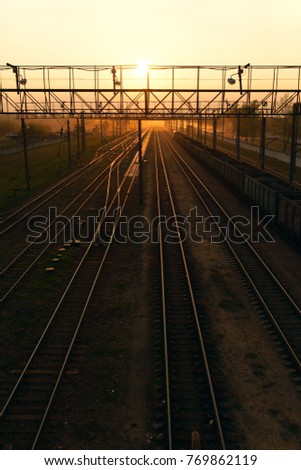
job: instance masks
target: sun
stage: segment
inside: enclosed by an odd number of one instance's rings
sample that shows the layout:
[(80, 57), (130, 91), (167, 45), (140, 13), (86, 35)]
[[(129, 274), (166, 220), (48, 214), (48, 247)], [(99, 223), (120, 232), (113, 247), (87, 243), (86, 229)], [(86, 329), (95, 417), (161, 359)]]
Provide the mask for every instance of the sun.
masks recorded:
[(137, 67), (137, 71), (138, 73), (141, 77), (145, 77), (147, 74), (148, 70), (148, 66), (146, 62), (140, 62)]

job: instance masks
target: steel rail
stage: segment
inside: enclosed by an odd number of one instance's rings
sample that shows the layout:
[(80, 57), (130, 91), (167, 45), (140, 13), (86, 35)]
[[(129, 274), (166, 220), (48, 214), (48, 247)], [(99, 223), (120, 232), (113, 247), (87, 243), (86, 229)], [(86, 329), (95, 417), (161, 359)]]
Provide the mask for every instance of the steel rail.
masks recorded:
[[(112, 232), (93, 282), (86, 300), (74, 333), (70, 343), (58, 376), (50, 397), (45, 411), (41, 421), (31, 449), (34, 450), (37, 444), (44, 426), (51, 407), (56, 393), (62, 377), (80, 328), (93, 294), (98, 280), (103, 268), (106, 258), (114, 240), (114, 236), (120, 219), (132, 190), (133, 185), (138, 172), (139, 171), (138, 166), (135, 167), (131, 176), (131, 181), (124, 198), (122, 205), (116, 214)], [(135, 161), (137, 161), (138, 154), (137, 153), (127, 173), (129, 174)], [(119, 200), (120, 187), (117, 191), (117, 200)], [(99, 226), (97, 230), (101, 230)]]
[[(117, 226), (122, 212), (125, 206), (138, 171), (138, 165), (134, 164), (138, 162), (138, 153), (136, 153), (129, 167), (120, 184), (119, 190), (123, 187), (128, 180), (129, 175), (131, 180), (127, 188), (122, 206), (116, 215), (112, 232), (109, 243), (107, 244), (105, 252), (101, 260), (91, 286), (89, 288), (89, 292), (82, 310), (70, 343), (66, 345), (67, 351), (60, 369), (57, 371), (58, 375), (43, 415), (41, 418), (38, 430), (35, 434), (34, 442), (31, 449), (34, 449), (40, 436), (41, 432), (46, 420), (58, 386), (62, 377), (65, 368), (80, 327), (93, 293), (100, 273), (103, 267), (105, 259), (112, 244)], [(54, 320), (56, 318), (60, 308), (77, 275), (81, 269), (93, 245), (95, 240), (101, 229), (104, 218), (101, 219), (95, 232), (93, 239), (88, 246), (58, 303), (37, 343), (21, 373), (7, 400), (0, 413), (0, 417), (3, 418), (25, 375), (29, 368)], [(106, 211), (107, 216), (118, 196), (116, 192), (115, 196)], [(146, 146), (148, 142), (147, 138), (144, 143)]]
[[(210, 208), (191, 179), (191, 175), (195, 178), (198, 183), (204, 190), (210, 199), (221, 212), (226, 219), (232, 226), (240, 237), (244, 237), (244, 243), (261, 266), (263, 271), (274, 284), (297, 315), (298, 320), (301, 321), (301, 310), (288, 292), (252, 245), (231, 219), (231, 218), (213, 195), (208, 188), (191, 167), (183, 158), (168, 138), (166, 140), (170, 148), (176, 156), (175, 160), (189, 183), (192, 187), (210, 216), (215, 217)], [(301, 371), (301, 354), (299, 358), (289, 340), (280, 325), (271, 309), (268, 305), (262, 294), (245, 266), (245, 263), (235, 250), (229, 239), (217, 221), (213, 221), (219, 233), (223, 238), (236, 261), (253, 289), (256, 296), (266, 312), (275, 328), (288, 352), (291, 356), (298, 369)], [(187, 168), (188, 172), (185, 170), (184, 166)]]
[[(199, 320), (199, 318), (189, 270), (185, 251), (176, 214), (175, 204), (166, 167), (163, 155), (162, 147), (158, 138), (158, 145), (159, 153), (164, 175), (173, 216), (175, 222), (175, 226), (181, 254), (181, 257), (185, 273), (189, 296), (194, 318), (200, 347), (206, 375), (207, 382), (209, 386), (210, 396), (214, 414), (214, 419), (216, 426), (221, 449), (226, 449), (224, 437), (222, 428), (212, 380), (203, 337), (201, 326)], [(172, 442), (172, 438), (169, 438), (169, 442)], [(165, 342), (167, 342), (167, 337), (165, 337)]]
[[(104, 156), (108, 154), (119, 147), (122, 143), (122, 141), (112, 148), (106, 151), (106, 153), (97, 157), (93, 159), (83, 167), (71, 174), (61, 180), (25, 204), (21, 206), (4, 219), (1, 222), (2, 226), (4, 224), (20, 212), (39, 200), (50, 193), (54, 190), (56, 190), (43, 200), (39, 202), (36, 206), (24, 214), (18, 219), (7, 227), (0, 231), (0, 235), (3, 235), (23, 220), (34, 211), (39, 208), (53, 197), (60, 193), (60, 192), (79, 179), (104, 158)], [(98, 155), (101, 149), (97, 149), (95, 155)], [(127, 138), (124, 140), (129, 140), (133, 138), (133, 136)]]
[(209, 195), (223, 215), (230, 223), (238, 234), (244, 238), (245, 243), (253, 253), (264, 268), (269, 274), (273, 280), (281, 290), (294, 309), (296, 310), (301, 318), (301, 310), (299, 306), (295, 302), (291, 296), (283, 286), (277, 277), (267, 265), (259, 254), (245, 236), (239, 229), (232, 220), (230, 216), (213, 195), (205, 184), (200, 179), (188, 163), (183, 159), (179, 153), (171, 143), (169, 140), (169, 145), (173, 150), (175, 154), (179, 157), (184, 165), (188, 168), (190, 172), (197, 180), (206, 192)]
[[(165, 377), (166, 399), (167, 420), (168, 440), (168, 447), (171, 451), (172, 447), (172, 430), (171, 407), (170, 389), (169, 376), (169, 362), (168, 355), (167, 332), (167, 318), (166, 309), (165, 286), (164, 258), (163, 249), (163, 243), (162, 226), (159, 222), (158, 227), (159, 242), (160, 262), (161, 292), (162, 300), (161, 304), (162, 306), (163, 329), (164, 343), (164, 355)], [(160, 221), (162, 215), (161, 210), (160, 189), (159, 180), (158, 157), (158, 139), (157, 134), (155, 134), (154, 157), (155, 162), (156, 184), (156, 190), (157, 196), (156, 200), (157, 204), (157, 213)]]
[[(103, 158), (106, 154), (115, 149), (123, 143), (121, 142), (116, 145), (111, 149), (110, 149), (103, 155), (99, 156), (98, 154), (104, 149), (116, 141), (106, 144), (95, 151), (95, 155), (93, 159), (82, 167), (71, 174), (66, 176), (56, 183), (49, 188), (48, 188), (40, 194), (33, 198), (29, 201), (19, 207), (3, 219), (1, 223), (3, 223), (11, 218), (22, 210), (29, 206), (35, 202), (48, 193), (75, 176), (79, 173), (84, 172), (89, 169), (89, 167)], [(125, 139), (129, 139), (128, 135)]]
[[(92, 186), (110, 167), (112, 163), (114, 163), (121, 157), (126, 155), (124, 151), (122, 151), (115, 159), (114, 161), (110, 163), (88, 184), (89, 185), (84, 187), (86, 188), (78, 194), (75, 199), (74, 199), (64, 207), (54, 220), (44, 228), (47, 230), (50, 228), (52, 224), (56, 222), (58, 218), (64, 215), (65, 211), (69, 209), (84, 193), (84, 192)], [(35, 238), (36, 239), (28, 244), (23, 251), (18, 254), (13, 260), (0, 271), (0, 275), (4, 274), (7, 270), (14, 262), (20, 256), (34, 243), (37, 243), (38, 239), (40, 235)], [(86, 199), (86, 200), (90, 199), (94, 192)], [(82, 208), (82, 206), (80, 206), (78, 210)]]
[[(59, 235), (70, 225), (72, 217), (74, 217), (87, 203), (99, 189), (107, 179), (111, 179), (112, 170), (116, 168), (119, 173), (120, 162), (127, 157), (127, 153), (123, 150), (122, 153), (116, 157), (114, 161), (109, 164), (81, 193), (79, 193), (75, 199), (65, 207), (63, 211), (46, 227), (45, 230), (49, 230), (53, 224), (55, 224), (60, 217), (79, 199), (80, 199), (85, 192), (89, 188), (99, 180), (103, 174), (109, 170), (109, 174), (104, 177), (97, 185), (85, 200), (77, 207), (75, 212), (69, 217), (69, 221), (63, 225), (63, 226), (47, 244), (36, 256), (33, 260), (6, 291), (0, 299), (1, 304), (14, 290), (20, 282), (52, 244), (56, 242)], [(28, 250), (38, 242), (39, 235), (36, 239), (29, 242), (23, 250), (0, 272), (0, 276), (3, 276)]]

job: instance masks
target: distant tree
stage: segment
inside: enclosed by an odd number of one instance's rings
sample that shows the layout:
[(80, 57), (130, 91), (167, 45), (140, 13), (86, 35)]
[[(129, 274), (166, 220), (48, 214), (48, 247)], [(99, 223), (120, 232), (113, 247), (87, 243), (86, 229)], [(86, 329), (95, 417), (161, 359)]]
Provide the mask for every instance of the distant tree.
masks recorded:
[(38, 136), (43, 135), (49, 132), (51, 132), (51, 127), (46, 124), (41, 124), (31, 121), (27, 121), (27, 131), (28, 135), (36, 135)]
[[(240, 114), (240, 135), (248, 142), (251, 138), (251, 142), (254, 143), (256, 136), (259, 136), (260, 128), (260, 118), (261, 104), (258, 100), (253, 100), (249, 105), (246, 103), (241, 103), (243, 104), (236, 103), (232, 105), (230, 110), (232, 114)], [(226, 131), (231, 134), (232, 132), (232, 138), (235, 138), (237, 131), (237, 118), (232, 116), (227, 119), (225, 127)]]
[[(242, 114), (241, 119), (240, 130), (241, 136), (245, 138), (248, 143), (250, 138), (253, 145), (256, 137), (259, 136), (260, 130), (260, 119), (258, 119), (260, 116), (260, 101), (254, 100), (248, 105), (245, 103), (241, 105), (238, 111)], [(250, 114), (250, 116), (247, 115)]]
[[(26, 123), (26, 129), (27, 137), (32, 141), (39, 141), (49, 136), (52, 132), (51, 126), (47, 125), (49, 124), (43, 122), (39, 123), (35, 121), (31, 120), (27, 120)], [(19, 136), (22, 136), (22, 130), (20, 126), (19, 131)]]
[[(236, 132), (236, 124), (237, 122), (235, 117), (231, 116), (227, 117), (226, 117), (224, 125), (225, 133), (227, 135), (233, 139), (235, 138)], [(235, 114), (238, 113), (239, 104), (237, 103), (235, 103), (231, 105), (230, 112), (231, 114)]]

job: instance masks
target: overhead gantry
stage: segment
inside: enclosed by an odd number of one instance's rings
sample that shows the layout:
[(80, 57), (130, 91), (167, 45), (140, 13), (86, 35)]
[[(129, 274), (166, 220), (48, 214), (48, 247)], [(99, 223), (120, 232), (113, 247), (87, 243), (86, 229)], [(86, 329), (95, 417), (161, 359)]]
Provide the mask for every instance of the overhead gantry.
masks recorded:
[(291, 104), (300, 102), (301, 66), (253, 66), (249, 64), (244, 65), (210, 66), (163, 66), (149, 65), (142, 68), (138, 65), (78, 66), (31, 66), (7, 64), (0, 67), (1, 88), (0, 93), (0, 114), (20, 114), (27, 117), (75, 116), (81, 114), (93, 118), (99, 117), (125, 119), (197, 119), (203, 115), (224, 116), (262, 114), (267, 116), (291, 114)]

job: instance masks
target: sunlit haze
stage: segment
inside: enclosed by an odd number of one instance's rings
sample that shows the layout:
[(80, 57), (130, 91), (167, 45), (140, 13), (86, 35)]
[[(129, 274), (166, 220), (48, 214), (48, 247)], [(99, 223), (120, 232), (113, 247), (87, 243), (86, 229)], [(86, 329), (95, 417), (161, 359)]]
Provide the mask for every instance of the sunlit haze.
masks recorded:
[[(299, 58), (301, 9), (299, 0), (265, 0), (232, 0), (228, 2), (224, 0), (207, 1), (201, 0), (191, 0), (184, 2), (154, 0), (150, 2), (139, 0), (119, 1), (87, 0), (83, 2), (79, 0), (66, 1), (56, 0), (28, 0), (23, 2), (8, 2), (3, 2), (1, 10), (1, 64), (8, 62), (27, 65), (31, 64), (165, 64), (234, 64), (251, 62), (251, 64), (299, 64)], [(143, 74), (143, 65), (140, 70)]]

